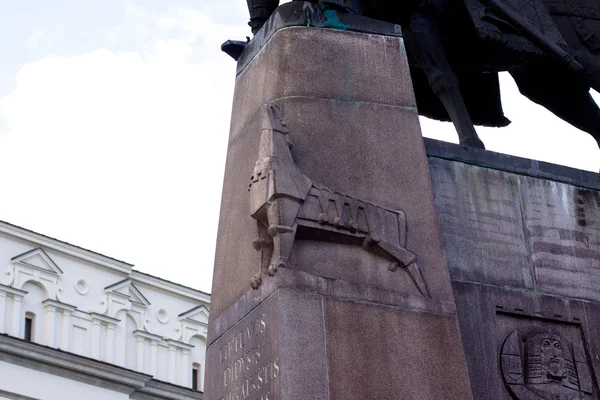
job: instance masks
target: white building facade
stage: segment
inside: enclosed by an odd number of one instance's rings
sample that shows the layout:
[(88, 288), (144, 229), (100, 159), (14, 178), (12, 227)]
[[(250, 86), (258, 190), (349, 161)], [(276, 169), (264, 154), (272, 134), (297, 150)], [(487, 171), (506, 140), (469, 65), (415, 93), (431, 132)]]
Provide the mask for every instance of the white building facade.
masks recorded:
[(202, 292), (133, 270), (133, 265), (0, 221), (0, 399), (129, 399), (200, 399), (203, 386), (207, 329), (210, 295)]

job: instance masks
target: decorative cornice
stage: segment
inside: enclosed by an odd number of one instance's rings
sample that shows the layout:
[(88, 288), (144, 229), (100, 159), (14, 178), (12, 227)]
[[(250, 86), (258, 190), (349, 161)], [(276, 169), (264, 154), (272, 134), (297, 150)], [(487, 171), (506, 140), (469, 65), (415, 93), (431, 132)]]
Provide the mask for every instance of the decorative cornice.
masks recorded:
[(41, 370), (63, 376), (106, 387), (111, 386), (115, 390), (125, 393), (131, 393), (137, 389), (143, 387), (146, 382), (152, 378), (148, 375), (136, 372), (101, 362), (30, 342), (25, 341), (4, 335), (0, 335), (0, 360), (23, 365), (33, 369)]
[(0, 293), (11, 294), (14, 296), (21, 297), (25, 296), (28, 292), (23, 290), (18, 289), (8, 286), (0, 284)]
[(184, 350), (190, 350), (194, 348), (195, 347), (194, 345), (190, 345), (179, 341), (168, 339), (170, 340), (166, 340), (166, 342), (170, 348), (171, 347), (178, 348)]
[(15, 400), (39, 400), (30, 397), (17, 394), (0, 389), (0, 398), (5, 398)]
[(113, 318), (102, 314), (96, 313), (90, 313), (90, 317), (92, 321), (96, 320), (109, 324), (115, 325), (119, 323), (120, 321), (119, 319)]
[(46, 307), (53, 307), (60, 310), (74, 312), (77, 308), (78, 307), (71, 305), (62, 302), (50, 299), (47, 299), (41, 302)]
[[(125, 280), (132, 279), (150, 286), (164, 290), (170, 293), (210, 305), (210, 294), (179, 284), (137, 271), (132, 271), (133, 264), (127, 263), (63, 241), (8, 223), (4, 221), (0, 221), (0, 233), (5, 233), (11, 236), (25, 240), (38, 246), (35, 250), (42, 247), (50, 249), (88, 261), (100, 266), (129, 275)], [(105, 288), (111, 290), (113, 285)], [(115, 285), (124, 282), (119, 280)]]
[(162, 336), (157, 335), (147, 332), (139, 330), (133, 331), (133, 335), (137, 338), (137, 337), (141, 337), (153, 341), (157, 341), (159, 342), (163, 340)]
[(156, 277), (137, 271), (132, 271), (130, 275), (134, 282), (138, 282), (182, 296), (195, 301), (210, 304), (211, 295), (198, 290)]
[(174, 385), (162, 381), (152, 380), (146, 384), (146, 386), (140, 389), (130, 396), (131, 399), (140, 400), (153, 400), (158, 398), (172, 400), (203, 400), (203, 393), (199, 391), (195, 391), (189, 388), (185, 388), (180, 386)]
[(131, 301), (137, 303), (146, 307), (150, 306), (151, 304), (149, 301), (137, 287), (131, 282), (129, 287), (130, 291), (133, 295), (134, 296), (130, 296)]
[(0, 220), (0, 232), (6, 233), (13, 236), (20, 238), (57, 251), (86, 260), (110, 269), (129, 274), (133, 265), (128, 263), (111, 258), (103, 255), (41, 234), (13, 225)]
[(117, 282), (105, 287), (105, 291), (109, 292), (107, 291), (113, 292), (116, 290), (125, 286), (129, 286), (130, 282), (131, 282), (131, 278), (127, 277), (127, 278), (121, 280)]
[(19, 339), (0, 333), (0, 361), (21, 365), (25, 367), (93, 385), (127, 394), (131, 399), (146, 400), (202, 400), (204, 394), (184, 387), (155, 380), (149, 375), (127, 369), (111, 364), (99, 361)]
[(209, 310), (205, 305), (201, 305), (193, 308), (179, 315), (179, 319), (181, 323), (184, 323), (188, 325), (194, 325), (196, 326), (207, 327), (207, 322), (201, 321), (197, 319), (191, 318), (195, 315), (199, 314), (203, 314), (208, 322)]
[[(40, 247), (38, 247), (16, 256), (11, 259), (12, 263), (32, 268), (47, 273), (58, 275), (62, 274), (63, 272), (61, 269), (44, 250)], [(51, 269), (46, 269), (29, 263), (25, 261), (29, 258), (38, 254), (47, 265)]]

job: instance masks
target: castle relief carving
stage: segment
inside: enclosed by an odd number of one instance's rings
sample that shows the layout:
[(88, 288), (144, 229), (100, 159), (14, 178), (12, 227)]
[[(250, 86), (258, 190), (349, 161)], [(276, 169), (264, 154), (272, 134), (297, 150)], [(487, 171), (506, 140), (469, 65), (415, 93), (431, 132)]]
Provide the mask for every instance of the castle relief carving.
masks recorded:
[(570, 343), (556, 331), (548, 327), (531, 327), (527, 330), (515, 330), (506, 338), (501, 351), (501, 366), (504, 382), (513, 399), (521, 400), (591, 400), (594, 391), (591, 371), (584, 351), (580, 343)]
[(275, 103), (269, 103), (262, 120), (259, 154), (249, 188), (251, 199), (251, 215), (257, 222), (258, 237), (253, 243), (255, 249), (262, 251), (262, 263), (259, 272), (253, 278), (251, 284), (254, 289), (258, 288), (264, 275), (274, 275), (278, 268), (287, 266), (297, 233), (302, 231), (303, 237), (315, 240), (360, 245), (368, 251), (389, 260), (389, 270), (393, 272), (402, 267), (406, 270), (423, 296), (428, 297), (428, 291), (417, 263), (417, 256), (406, 248), (407, 223), (404, 211), (388, 209), (330, 189), (311, 180), (295, 165), (291, 152), (292, 144), (288, 134), (289, 130), (281, 116), (281, 111)]

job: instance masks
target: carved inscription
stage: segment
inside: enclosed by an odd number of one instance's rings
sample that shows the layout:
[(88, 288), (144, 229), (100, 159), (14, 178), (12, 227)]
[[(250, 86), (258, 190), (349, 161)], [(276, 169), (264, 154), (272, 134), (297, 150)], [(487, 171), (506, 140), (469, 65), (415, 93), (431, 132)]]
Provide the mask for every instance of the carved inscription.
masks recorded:
[(229, 340), (219, 348), (222, 394), (219, 400), (275, 400), (281, 373), (281, 365), (279, 357), (270, 357), (270, 346), (268, 342), (267, 321), (265, 313), (249, 322), (245, 323), (242, 328)]

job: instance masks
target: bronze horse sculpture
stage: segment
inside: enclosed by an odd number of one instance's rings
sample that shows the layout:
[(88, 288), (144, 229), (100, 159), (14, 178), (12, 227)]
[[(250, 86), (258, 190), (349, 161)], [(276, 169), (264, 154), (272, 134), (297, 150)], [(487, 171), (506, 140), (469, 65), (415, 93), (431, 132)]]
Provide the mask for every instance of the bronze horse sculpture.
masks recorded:
[[(350, 12), (401, 25), (407, 50), (419, 113), (436, 119), (453, 122), (462, 145), (484, 148), (473, 125), (501, 127), (511, 123), (502, 113), (497, 72), (508, 71), (513, 77), (523, 95), (544, 107), (572, 125), (588, 133), (600, 144), (600, 110), (589, 93), (591, 87), (600, 92), (600, 0), (415, 0), (409, 1), (381, 0), (310, 0), (326, 7), (335, 7), (341, 12)], [(279, 0), (247, 0), (251, 18), (250, 23), (253, 33), (257, 32), (279, 4)]]

